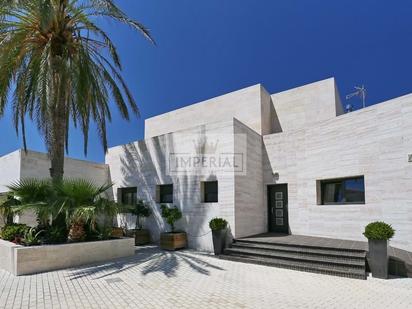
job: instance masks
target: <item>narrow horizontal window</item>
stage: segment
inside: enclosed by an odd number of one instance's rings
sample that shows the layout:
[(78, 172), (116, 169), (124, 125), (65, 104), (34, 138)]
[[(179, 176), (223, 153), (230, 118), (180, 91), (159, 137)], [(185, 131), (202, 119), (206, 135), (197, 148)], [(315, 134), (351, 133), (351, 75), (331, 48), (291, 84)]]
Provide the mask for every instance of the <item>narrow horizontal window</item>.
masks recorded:
[(321, 205), (346, 204), (365, 204), (365, 191), (364, 176), (357, 176), (355, 177), (342, 178), (338, 179), (322, 180), (320, 181), (321, 197)]
[(158, 185), (157, 188), (157, 196), (158, 194), (157, 202), (162, 203), (173, 203), (173, 184), (166, 184), (164, 185)]
[(204, 181), (206, 182), (202, 182), (202, 190), (203, 194), (202, 201), (206, 203), (217, 203), (218, 201), (218, 182), (216, 181)]

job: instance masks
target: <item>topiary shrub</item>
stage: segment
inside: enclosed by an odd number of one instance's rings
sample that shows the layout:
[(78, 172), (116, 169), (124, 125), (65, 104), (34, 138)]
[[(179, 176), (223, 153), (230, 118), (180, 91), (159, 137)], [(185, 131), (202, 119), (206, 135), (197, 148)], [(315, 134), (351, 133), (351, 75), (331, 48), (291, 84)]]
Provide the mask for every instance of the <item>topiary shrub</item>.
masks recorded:
[(182, 218), (182, 212), (175, 206), (171, 208), (170, 208), (165, 205), (161, 205), (161, 209), (162, 213), (161, 212), (162, 217), (166, 219), (166, 221), (171, 227), (171, 231), (172, 233), (175, 232), (175, 227), (174, 225), (176, 221)]
[(129, 208), (130, 213), (131, 213), (136, 216), (135, 229), (139, 230), (143, 229), (143, 225), (142, 218), (146, 218), (150, 216), (151, 214), (151, 210), (143, 200), (138, 200), (137, 203)]
[(211, 220), (210, 219), (209, 226), (212, 231), (216, 231), (223, 230), (227, 228), (228, 223), (225, 219), (221, 218), (215, 218)]
[(30, 227), (24, 224), (20, 224), (12, 223), (14, 224), (9, 224), (4, 226), (1, 230), (0, 237), (4, 240), (10, 241), (14, 241), (16, 238), (20, 238), (24, 237), (25, 233), (30, 229)]
[(369, 223), (365, 228), (365, 230), (363, 234), (366, 238), (373, 240), (388, 240), (392, 238), (394, 236), (395, 232), (391, 225), (381, 221), (377, 221), (375, 222)]

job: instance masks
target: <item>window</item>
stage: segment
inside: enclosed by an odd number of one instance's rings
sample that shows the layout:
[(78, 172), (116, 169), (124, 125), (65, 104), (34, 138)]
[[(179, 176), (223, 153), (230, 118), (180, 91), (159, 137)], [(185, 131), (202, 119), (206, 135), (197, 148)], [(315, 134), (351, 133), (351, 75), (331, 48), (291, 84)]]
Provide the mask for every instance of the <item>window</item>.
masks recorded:
[(364, 176), (356, 176), (358, 177), (345, 178), (329, 180), (324, 180), (320, 181), (321, 195), (321, 205), (338, 204), (365, 204), (365, 195)]
[(217, 203), (218, 201), (218, 182), (216, 181), (208, 181), (200, 183), (202, 184), (202, 202), (209, 203)]
[(157, 193), (156, 191), (157, 198), (156, 198), (158, 203), (173, 203), (173, 184), (167, 184), (163, 185), (158, 185), (157, 188)]
[(122, 204), (127, 205), (135, 205), (137, 201), (137, 188), (135, 187), (131, 187), (129, 188), (120, 188), (118, 189), (119, 199), (118, 199)]

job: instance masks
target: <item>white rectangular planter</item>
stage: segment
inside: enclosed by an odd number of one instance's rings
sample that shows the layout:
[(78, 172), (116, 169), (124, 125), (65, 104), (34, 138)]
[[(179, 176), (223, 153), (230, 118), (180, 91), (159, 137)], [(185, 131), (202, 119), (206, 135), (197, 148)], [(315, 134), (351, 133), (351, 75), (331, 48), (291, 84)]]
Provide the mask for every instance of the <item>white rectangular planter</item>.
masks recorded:
[(18, 245), (0, 239), (0, 268), (1, 268), (17, 276), (68, 268), (88, 264), (107, 261), (112, 259), (130, 256), (135, 254), (134, 238), (117, 239), (101, 241), (73, 243), (68, 244), (50, 245), (26, 247)]

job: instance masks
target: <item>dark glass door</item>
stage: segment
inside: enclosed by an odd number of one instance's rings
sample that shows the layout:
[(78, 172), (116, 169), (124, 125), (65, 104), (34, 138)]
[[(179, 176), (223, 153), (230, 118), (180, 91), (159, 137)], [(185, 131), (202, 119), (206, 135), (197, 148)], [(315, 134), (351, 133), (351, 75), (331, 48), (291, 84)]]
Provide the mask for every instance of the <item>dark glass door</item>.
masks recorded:
[(289, 234), (288, 215), (288, 201), (287, 184), (280, 184), (278, 185), (272, 185), (268, 186), (268, 197), (269, 231), (271, 232), (282, 233)]

